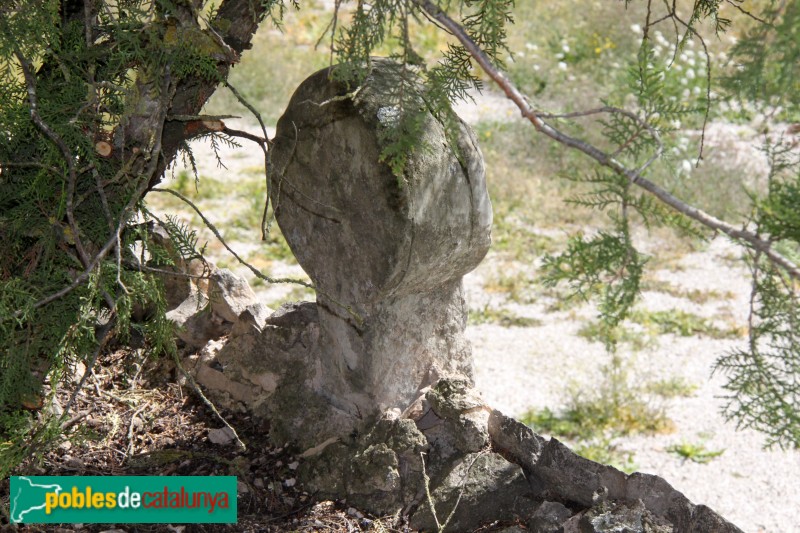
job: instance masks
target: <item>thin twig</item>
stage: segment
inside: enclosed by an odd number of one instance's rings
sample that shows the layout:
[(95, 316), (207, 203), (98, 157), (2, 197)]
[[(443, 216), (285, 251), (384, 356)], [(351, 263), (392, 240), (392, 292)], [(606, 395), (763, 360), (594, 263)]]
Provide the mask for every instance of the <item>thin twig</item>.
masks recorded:
[(224, 425), (232, 432), (237, 443), (242, 450), (247, 450), (246, 445), (243, 443), (235, 429), (222, 415), (217, 409), (215, 405), (210, 401), (202, 391), (192, 375), (184, 368), (179, 359), (177, 353), (173, 353), (173, 358), (176, 365), (187, 380), (191, 385), (193, 390), (199, 395), (204, 402)]
[(93, 369), (100, 354), (110, 338), (114, 328), (115, 322), (115, 316), (112, 316), (107, 324), (103, 327), (99, 342), (86, 366), (85, 370), (80, 380), (67, 403), (63, 408), (62, 419), (66, 417), (75, 401), (79, 392), (82, 388), (89, 375), (93, 375)]
[(129, 263), (125, 263), (125, 266), (136, 269), (141, 271), (182, 278), (193, 280), (205, 280), (210, 279), (210, 275), (206, 274), (202, 274), (196, 275), (178, 271), (173, 271), (161, 269), (139, 264), (135, 265)]
[(214, 224), (208, 219), (192, 201), (180, 193), (174, 190), (155, 187), (150, 191), (168, 193), (174, 195), (191, 207), (200, 217), (202, 221), (234, 258), (238, 260), (242, 265), (246, 267), (257, 277), (272, 284), (281, 283), (295, 283), (315, 290), (314, 284), (299, 279), (287, 278), (274, 278), (267, 276), (255, 267), (243, 259), (230, 247)]
[(51, 173), (57, 176), (62, 176), (62, 172), (54, 167), (35, 162), (0, 162), (0, 169), (7, 168), (12, 168), (16, 167), (21, 168), (38, 168), (49, 171)]
[(145, 402), (142, 406), (137, 409), (132, 415), (129, 421), (129, 425), (127, 433), (128, 444), (125, 451), (124, 456), (126, 459), (133, 455), (134, 448), (133, 441), (133, 436), (135, 421), (137, 417), (145, 408), (149, 407), (149, 402)]
[(269, 139), (255, 135), (245, 131), (232, 129), (225, 126), (221, 133), (236, 137), (240, 137), (254, 142), (260, 145), (263, 149), (269, 143)]
[(598, 114), (620, 114), (629, 118), (638, 124), (641, 129), (629, 139), (610, 156), (613, 157), (620, 153), (640, 134), (642, 130), (646, 130), (657, 145), (655, 152), (648, 161), (637, 170), (637, 173), (641, 173), (649, 167), (663, 152), (663, 143), (658, 133), (649, 123), (630, 111), (612, 106), (603, 106), (598, 108), (561, 114), (555, 114), (537, 113), (537, 116), (544, 119), (573, 118), (583, 117)]
[(258, 269), (243, 259), (230, 247), (216, 227), (202, 212), (193, 202), (177, 191), (155, 187), (151, 189), (152, 191), (169, 193), (179, 198), (192, 208), (198, 215), (204, 223), (220, 242), (242, 265), (246, 267), (257, 277), (271, 284), (286, 283), (294, 283), (314, 290), (319, 294), (324, 296), (328, 299), (335, 305), (346, 311), (355, 321), (359, 328), (363, 327), (364, 319), (349, 305), (343, 303), (333, 296), (317, 287), (312, 283), (302, 280), (294, 278), (273, 278), (264, 274)]
[(267, 219), (270, 200), (270, 190), (269, 175), (270, 163), (268, 151), (268, 146), (270, 142), (266, 127), (260, 114), (235, 87), (226, 81), (226, 85), (231, 91), (240, 103), (248, 109), (257, 119), (260, 125), (266, 143), (260, 145), (264, 154), (265, 187), (266, 191), (265, 201), (261, 224), (262, 236), (262, 241), (266, 241), (269, 230), (269, 224)]
[(135, 411), (131, 417), (127, 434), (128, 444), (125, 454), (126, 459), (132, 456), (135, 450), (133, 439), (134, 435), (133, 434), (136, 417), (147, 408), (150, 406), (149, 402), (145, 402), (144, 404)]
[(424, 487), (427, 501), (430, 511), (434, 519), (436, 525), (437, 531), (441, 531), (442, 527), (439, 521), (434, 502), (430, 489), (430, 479), (427, 473), (425, 463), (424, 452), (420, 451), (420, 455)]
[(182, 115), (168, 115), (165, 117), (167, 121), (190, 122), (197, 121), (220, 121), (225, 119), (238, 118), (242, 118), (237, 115)]
[(436, 524), (438, 533), (443, 533), (454, 516), (464, 492), (472, 469), (477, 460), (485, 455), (490, 451), (487, 446), (475, 454), (465, 472), (460, 485), (458, 495), (449, 514), (443, 523), (440, 523), (435, 507), (435, 503), (430, 488), (430, 479), (427, 473), (424, 457), (424, 453), (420, 452), (423, 480), (426, 497), (429, 508)]
[(758, 17), (751, 12), (746, 10), (742, 8), (740, 4), (735, 1), (730, 0), (726, 0), (726, 4), (727, 3), (732, 6), (743, 14), (749, 17), (758, 22), (768, 26), (772, 26), (772, 24), (766, 20)]
[(87, 411), (83, 411), (75, 415), (67, 421), (61, 425), (62, 432), (66, 432), (71, 427), (86, 419), (90, 414), (94, 412), (95, 408), (96, 407), (92, 406)]

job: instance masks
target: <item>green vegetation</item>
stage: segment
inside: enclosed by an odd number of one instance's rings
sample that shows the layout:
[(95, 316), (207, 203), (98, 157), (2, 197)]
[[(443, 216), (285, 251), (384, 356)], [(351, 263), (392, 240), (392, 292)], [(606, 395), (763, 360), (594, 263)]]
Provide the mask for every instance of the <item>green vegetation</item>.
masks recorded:
[(490, 323), (500, 325), (504, 327), (536, 327), (541, 325), (541, 321), (534, 318), (519, 316), (506, 310), (493, 308), (488, 306), (476, 311), (472, 310), (469, 313), (469, 324), (476, 324)]
[(674, 377), (672, 378), (646, 383), (644, 386), (645, 391), (662, 397), (668, 399), (683, 397), (689, 397), (693, 395), (699, 387), (695, 384), (689, 382), (683, 378)]
[(605, 343), (610, 340), (614, 345), (626, 344), (635, 350), (641, 350), (653, 343), (656, 340), (647, 332), (623, 326), (619, 326), (610, 331), (599, 321), (592, 320), (587, 322), (578, 330), (577, 334), (581, 337), (592, 342), (601, 342)]
[(635, 454), (632, 452), (621, 447), (621, 445), (609, 439), (601, 439), (600, 441), (588, 442), (581, 442), (575, 445), (574, 452), (583, 457), (603, 464), (607, 464), (629, 474), (635, 472), (639, 468), (635, 462)]
[(646, 330), (651, 331), (654, 335), (671, 334), (686, 337), (699, 335), (717, 339), (734, 338), (741, 338), (741, 332), (736, 329), (720, 329), (709, 321), (695, 314), (677, 309), (672, 309), (665, 311), (636, 311), (631, 314), (630, 320), (643, 326)]
[(578, 335), (590, 341), (608, 343), (613, 345), (626, 344), (635, 350), (640, 350), (658, 341), (659, 336), (666, 334), (671, 334), (683, 337), (703, 336), (715, 339), (737, 339), (742, 337), (744, 332), (738, 327), (720, 328), (708, 320), (693, 313), (677, 309), (672, 309), (664, 311), (651, 311), (638, 309), (631, 312), (625, 322), (609, 329), (601, 321), (590, 321), (580, 328)]
[(683, 442), (667, 447), (667, 451), (682, 458), (684, 461), (689, 460), (696, 463), (702, 464), (706, 464), (715, 458), (723, 454), (725, 450), (708, 450), (703, 443), (696, 443)]
[(626, 471), (632, 471), (635, 467), (633, 454), (620, 446), (620, 439), (628, 435), (669, 433), (674, 430), (674, 423), (667, 417), (663, 400), (690, 393), (689, 387), (678, 380), (639, 383), (630, 378), (633, 362), (616, 355), (601, 371), (602, 378), (590, 387), (573, 387), (563, 410), (556, 412), (548, 408), (529, 411), (520, 419), (536, 430), (564, 439), (574, 445), (576, 452), (590, 459), (608, 463)]
[(643, 285), (641, 290), (645, 291), (662, 292), (678, 298), (686, 299), (694, 303), (703, 304), (715, 300), (728, 300), (733, 298), (734, 294), (729, 291), (706, 290), (694, 289), (689, 290), (677, 287), (668, 282), (647, 279)]

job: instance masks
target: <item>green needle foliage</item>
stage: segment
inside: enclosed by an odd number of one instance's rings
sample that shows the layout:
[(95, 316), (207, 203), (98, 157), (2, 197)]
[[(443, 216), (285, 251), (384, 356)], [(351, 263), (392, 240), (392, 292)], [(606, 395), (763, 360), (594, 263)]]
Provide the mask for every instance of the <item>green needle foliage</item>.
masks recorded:
[[(475, 70), (471, 56), (463, 46), (451, 43), (436, 62), (429, 64), (415, 48), (412, 33), (412, 26), (421, 22), (427, 15), (418, 2), (409, 0), (379, 0), (370, 3), (358, 2), (349, 25), (341, 29), (331, 49), (339, 63), (334, 75), (356, 89), (368, 75), (373, 55), (388, 48), (387, 56), (400, 64), (396, 77), (389, 86), (380, 88), (388, 106), (392, 106), (396, 112), (393, 120), (383, 122), (385, 127), (380, 139), (383, 148), (381, 158), (403, 182), (405, 165), (409, 154), (424, 147), (419, 142), (425, 112), (430, 112), (443, 124), (449, 136), (454, 139), (458, 126), (450, 102), (468, 98), (470, 89), (480, 89), (482, 85)], [(512, 22), (513, 0), (448, 0), (438, 3), (442, 10), (461, 12), (461, 25), (470, 36), (496, 64), (503, 66), (501, 53), (509, 51), (506, 45), (506, 25)], [(457, 151), (457, 142), (451, 144)]]
[[(715, 369), (728, 377), (726, 388), (730, 393), (725, 412), (728, 417), (737, 420), (741, 427), (751, 427), (768, 434), (768, 444), (788, 447), (800, 445), (800, 337), (800, 284), (765, 260), (758, 251), (751, 255), (752, 286), (750, 303), (749, 336), (747, 347), (728, 353), (719, 359)], [(767, 196), (757, 202), (754, 223), (782, 245), (787, 255), (797, 257), (800, 250), (800, 215), (797, 208), (800, 204), (800, 156), (781, 142), (767, 147), (771, 168)]]
[[(221, 84), (225, 71), (220, 66), (233, 53), (219, 42), (225, 20), (215, 29), (210, 26), (213, 10), (202, 16), (183, 1), (15, 0), (0, 5), (0, 240), (5, 244), (0, 260), (0, 476), (5, 477), (22, 458), (40, 449), (57, 435), (67, 412), (60, 416), (61, 407), (51, 405), (63, 383), (69, 382), (79, 362), (89, 368), (112, 339), (125, 344), (134, 334), (152, 356), (175, 351), (174, 332), (166, 317), (162, 283), (154, 269), (169, 267), (181, 260), (202, 259), (195, 233), (171, 218), (159, 222), (175, 242), (175, 250), (165, 250), (152, 240), (148, 229), (155, 223), (142, 200), (146, 189), (155, 184), (185, 140), (166, 132), (170, 109), (182, 109), (179, 87)], [(243, 12), (246, 16), (264, 19), (279, 2), (269, 2), (256, 13)], [(173, 132), (185, 131), (178, 119), (171, 125)]]

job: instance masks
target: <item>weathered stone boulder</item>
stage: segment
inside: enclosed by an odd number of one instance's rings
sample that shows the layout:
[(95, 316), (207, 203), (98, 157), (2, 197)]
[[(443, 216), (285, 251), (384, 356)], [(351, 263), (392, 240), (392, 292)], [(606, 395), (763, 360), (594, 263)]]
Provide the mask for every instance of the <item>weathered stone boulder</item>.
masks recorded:
[(410, 523), (412, 528), (424, 531), (434, 531), (449, 518), (448, 531), (467, 531), (475, 529), (477, 525), (499, 521), (525, 521), (527, 517), (531, 516), (538, 506), (529, 488), (521, 468), (517, 465), (509, 462), (496, 453), (474, 453), (461, 456), (442, 478), (434, 482), (435, 489), (431, 493), (436, 519), (426, 497), (412, 516)]
[(452, 135), (429, 113), (423, 112), (424, 126), (419, 148), (409, 154), (402, 176), (395, 175), (387, 164), (381, 162), (382, 134), (399, 116), (397, 77), (411, 74), (405, 66), (379, 59), (362, 85), (355, 89), (332, 79), (330, 68), (317, 72), (299, 85), (278, 125), (271, 156), (271, 192), (278, 222), (297, 259), (316, 285), (321, 341), (320, 392), (341, 409), (352, 414), (408, 405), (422, 389), (446, 374), (471, 378), (471, 352), (463, 334), (466, 316), (460, 278), (478, 264), (489, 248), (492, 214), (485, 183), (483, 160), (472, 131), (460, 121)]
[(538, 533), (559, 533), (562, 529), (565, 522), (572, 517), (573, 513), (567, 507), (560, 503), (548, 501), (543, 501), (530, 517), (527, 524), (529, 529)]

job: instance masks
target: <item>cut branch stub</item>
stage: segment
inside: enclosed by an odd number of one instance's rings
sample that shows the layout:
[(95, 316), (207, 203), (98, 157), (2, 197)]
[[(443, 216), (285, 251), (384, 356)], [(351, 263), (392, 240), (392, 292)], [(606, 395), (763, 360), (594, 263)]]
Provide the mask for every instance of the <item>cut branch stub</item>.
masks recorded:
[[(379, 140), (399, 112), (393, 81), (404, 66), (385, 60), (376, 60), (365, 82), (355, 90), (331, 79), (331, 69), (320, 70), (301, 84), (279, 122), (272, 157), (271, 192), (277, 220), (295, 256), (317, 286), (321, 332), (323, 393), (342, 409), (407, 406), (418, 390), (445, 373), (471, 376), (470, 350), (462, 335), (466, 316), (461, 290), (461, 277), (477, 265), (489, 249), (492, 214), (485, 183), (483, 160), (472, 131), (459, 120), (456, 135), (446, 135), (444, 127), (426, 111), (419, 145), (409, 154), (403, 176), (398, 177), (379, 159), (383, 148)], [(353, 320), (348, 307), (362, 320)]]

